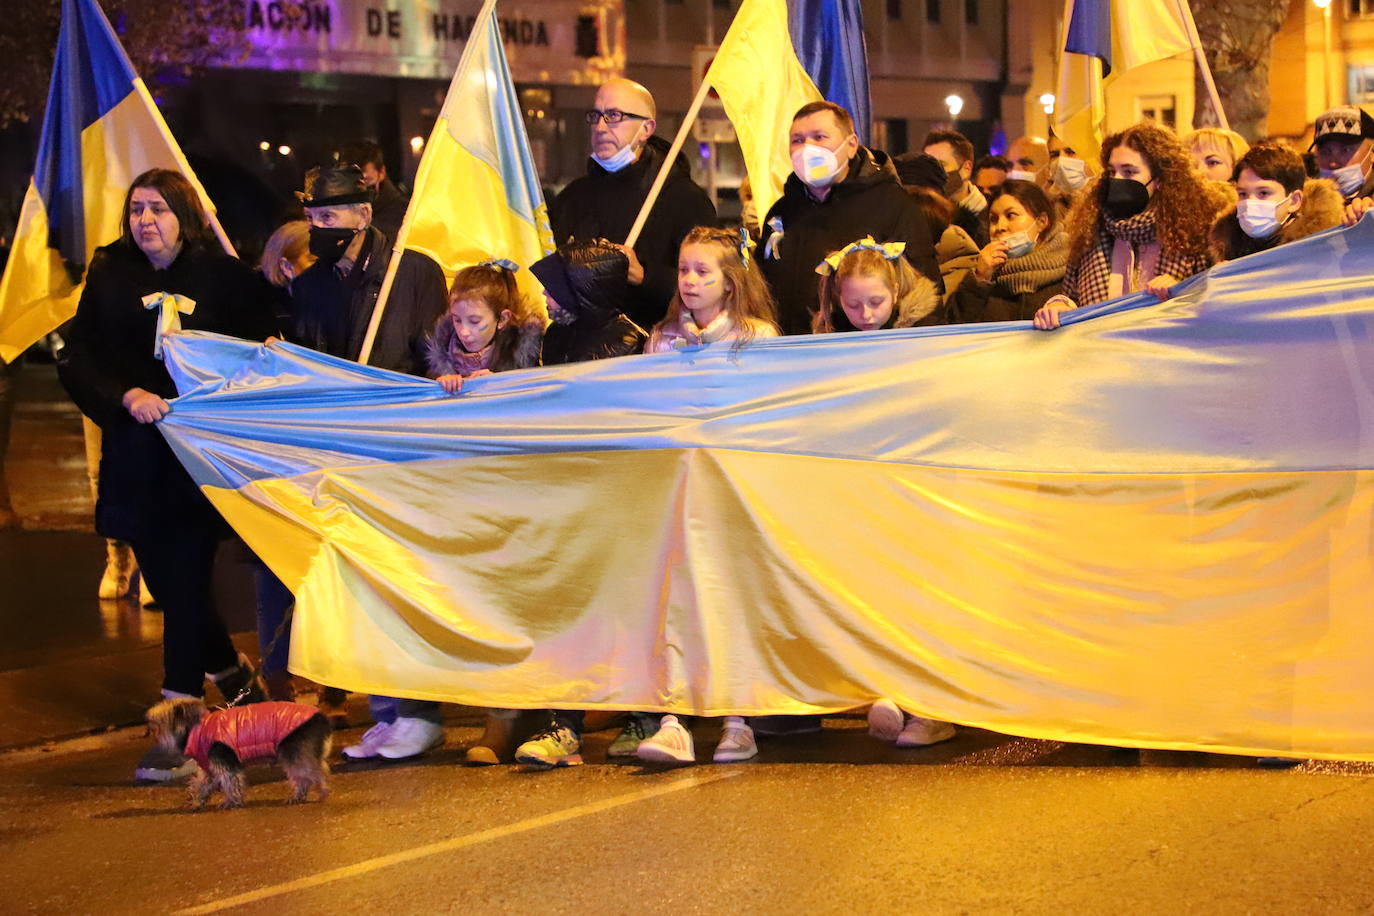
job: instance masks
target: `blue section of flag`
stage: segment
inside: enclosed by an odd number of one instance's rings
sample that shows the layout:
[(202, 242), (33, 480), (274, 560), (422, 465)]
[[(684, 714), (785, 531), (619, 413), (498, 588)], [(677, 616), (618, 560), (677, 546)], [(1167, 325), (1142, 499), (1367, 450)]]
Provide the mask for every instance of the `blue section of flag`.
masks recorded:
[(1112, 28), (1110, 0), (1073, 0), (1068, 26), (1065, 31), (1065, 51), (1099, 58), (1102, 62), (1103, 78), (1110, 74), (1112, 67)]
[(868, 143), (871, 126), (871, 112), (868, 65), (861, 7), (858, 0), (788, 0), (789, 33), (799, 61), (825, 99), (846, 108), (853, 117), (860, 144)]
[[(1374, 445), (1366, 402), (1374, 371), (1374, 221), (1368, 220), (1215, 267), (1182, 285), (1165, 304), (1145, 292), (1064, 315), (1064, 328), (1050, 335), (1013, 322), (756, 340), (739, 353), (722, 344), (667, 353), (507, 372), (468, 381), (455, 399), (434, 383), (281, 344), (271, 346), (187, 332), (169, 338), (167, 365), (182, 395), (159, 426), (199, 484), (220, 487), (367, 463), (620, 450), (713, 449), (815, 456), (938, 467), (1037, 473), (1301, 472), (1374, 468)], [(998, 398), (969, 397), (970, 389), (998, 387)]]
[(133, 90), (136, 74), (96, 0), (63, 0), (61, 24), (49, 95), (34, 174), (35, 187), (44, 204), (49, 226), (49, 246), (58, 250), (66, 262), (76, 268), (84, 267), (86, 246), (82, 176), (81, 136), (84, 130), (104, 116)]

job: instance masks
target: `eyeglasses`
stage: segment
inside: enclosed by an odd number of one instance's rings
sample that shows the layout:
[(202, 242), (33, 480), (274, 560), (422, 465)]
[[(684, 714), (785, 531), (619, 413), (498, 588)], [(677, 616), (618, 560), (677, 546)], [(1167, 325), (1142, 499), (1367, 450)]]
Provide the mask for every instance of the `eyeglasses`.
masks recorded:
[(598, 121), (603, 120), (609, 125), (619, 124), (626, 119), (648, 120), (648, 116), (641, 115), (614, 109), (602, 110), (592, 109), (585, 112), (585, 119), (588, 125), (596, 125)]

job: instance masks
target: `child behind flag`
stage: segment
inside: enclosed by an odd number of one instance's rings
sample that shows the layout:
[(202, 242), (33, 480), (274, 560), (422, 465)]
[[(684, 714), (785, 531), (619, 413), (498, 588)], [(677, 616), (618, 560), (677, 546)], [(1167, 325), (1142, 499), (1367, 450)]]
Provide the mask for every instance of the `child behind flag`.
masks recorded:
[[(697, 227), (687, 234), (679, 250), (677, 291), (662, 322), (653, 329), (645, 353), (661, 353), (684, 347), (730, 341), (736, 351), (753, 339), (779, 336), (772, 296), (750, 254), (753, 243), (747, 231)], [(608, 750), (608, 757), (636, 756), (649, 761), (669, 763), (695, 763), (695, 749), (691, 733), (678, 716), (632, 713), (629, 722)], [(749, 760), (758, 754), (753, 732), (742, 716), (726, 716), (713, 758), (716, 763)]]
[(819, 293), (819, 306), (812, 319), (812, 333), (862, 331), (946, 324), (941, 296), (932, 281), (916, 272), (903, 256), (906, 245), (900, 242), (879, 244), (869, 235), (831, 254), (815, 268), (822, 277)]
[(464, 379), (512, 369), (526, 368), (538, 365), (545, 320), (543, 315), (521, 295), (513, 277), (519, 266), (510, 261), (491, 260), (457, 272), (449, 298), (449, 310), (438, 319), (427, 341), (427, 361), (429, 372), (450, 393), (458, 393)]

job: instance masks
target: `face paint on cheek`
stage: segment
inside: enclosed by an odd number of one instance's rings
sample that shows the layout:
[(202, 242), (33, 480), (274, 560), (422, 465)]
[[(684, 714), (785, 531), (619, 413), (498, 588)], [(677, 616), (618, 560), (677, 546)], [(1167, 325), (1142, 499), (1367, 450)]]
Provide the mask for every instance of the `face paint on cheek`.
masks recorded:
[(703, 282), (703, 287), (710, 287), (714, 286), (718, 284), (718, 280), (713, 278)]

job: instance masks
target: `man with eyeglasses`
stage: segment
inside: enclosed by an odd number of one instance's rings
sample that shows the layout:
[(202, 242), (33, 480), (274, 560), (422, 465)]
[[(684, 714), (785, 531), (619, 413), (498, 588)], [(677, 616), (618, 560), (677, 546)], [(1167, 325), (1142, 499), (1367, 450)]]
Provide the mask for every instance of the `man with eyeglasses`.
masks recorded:
[[(586, 117), (589, 127), (591, 153), (586, 174), (569, 183), (553, 202), (551, 218), (555, 241), (561, 245), (571, 240), (588, 241), (602, 238), (618, 245), (624, 242), (671, 145), (655, 135), (656, 105), (648, 89), (636, 82), (618, 77), (601, 86)], [(716, 225), (716, 213), (706, 193), (692, 181), (687, 158), (680, 153), (633, 249), (623, 248), (629, 260), (629, 294), (622, 311), (642, 328), (649, 329), (663, 318), (676, 288), (678, 248), (688, 231), (698, 225)]]

